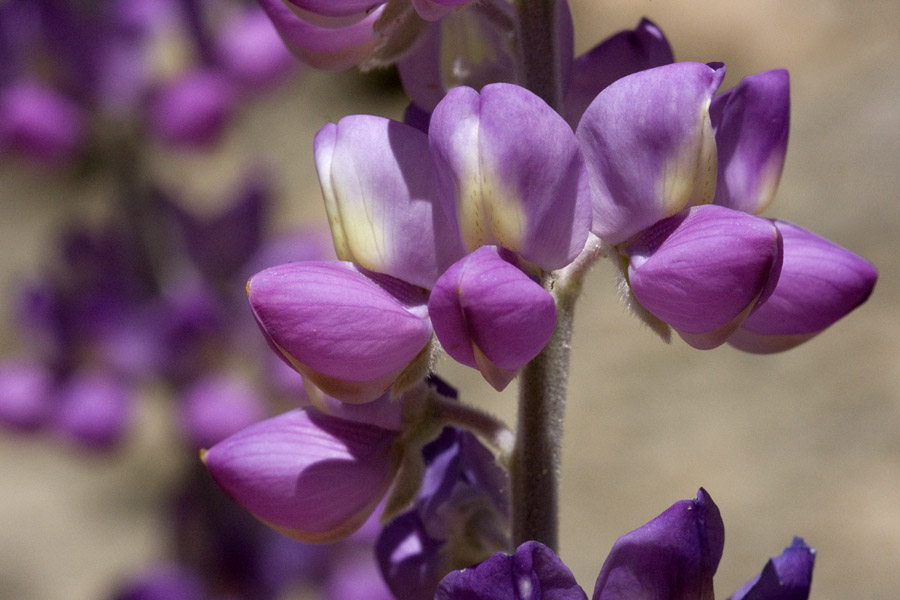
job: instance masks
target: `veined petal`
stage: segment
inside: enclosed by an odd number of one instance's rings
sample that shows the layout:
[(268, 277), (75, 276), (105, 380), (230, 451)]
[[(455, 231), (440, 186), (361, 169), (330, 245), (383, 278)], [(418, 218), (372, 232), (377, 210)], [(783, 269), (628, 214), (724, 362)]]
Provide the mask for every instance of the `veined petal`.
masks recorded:
[(428, 152), (427, 136), (415, 128), (380, 117), (357, 115), (343, 118), (338, 124), (328, 124), (319, 131), (314, 142), (316, 164), (337, 253), (340, 259), (354, 262), (371, 271), (382, 273), (429, 289), (443, 270), (464, 254), (455, 224), (438, 204), (437, 189), (432, 178)]
[(743, 79), (738, 86), (713, 99), (710, 109), (710, 114), (718, 151), (718, 174), (714, 203), (754, 214), (762, 212), (772, 201), (782, 172), (788, 139), (790, 107), (789, 76), (786, 70), (780, 69), (757, 74)]
[(498, 390), (503, 389), (521, 368), (541, 351), (553, 333), (556, 323), (556, 313), (554, 301), (548, 293), (519, 269), (501, 258), (494, 247), (484, 246), (454, 264), (436, 283), (429, 300), (429, 312), (436, 335), (447, 353), (459, 362), (480, 370), (485, 378)]
[(718, 508), (702, 487), (694, 500), (679, 501), (647, 524), (619, 538), (615, 543), (597, 579), (592, 600), (669, 600), (676, 599), (713, 600), (713, 580), (724, 546), (724, 527)]
[(567, 88), (565, 98), (565, 117), (574, 129), (587, 108), (597, 95), (610, 84), (621, 78), (634, 73), (674, 62), (673, 53), (663, 33), (654, 23), (644, 17), (635, 29), (622, 31), (608, 38), (575, 60), (571, 80)]
[(716, 178), (716, 147), (709, 115), (710, 102), (724, 75), (724, 67), (713, 68), (699, 63), (676, 63), (634, 73), (612, 83), (598, 95), (584, 113), (576, 132), (583, 149), (590, 180), (593, 202), (593, 232), (610, 244), (619, 244), (657, 221), (675, 214), (688, 206), (709, 203), (713, 200)]
[(590, 197), (584, 162), (571, 129), (560, 116), (538, 97), (523, 88), (509, 84), (494, 84), (484, 87), (480, 94), (469, 88), (454, 88), (433, 112), (429, 133), (429, 138), (441, 199), (448, 211), (457, 216), (464, 245), (470, 252), (484, 245), (498, 245), (518, 253), (524, 258), (546, 270), (557, 269), (570, 263), (584, 247), (590, 225)]
[(257, 517), (282, 533), (301, 541), (316, 543), (337, 540), (355, 531), (372, 512), (382, 498), (396, 474), (398, 462), (393, 446), (397, 433), (364, 424), (341, 420), (311, 411), (297, 409), (253, 425), (217, 444), (203, 454), (203, 460), (216, 483), (234, 499)]
[(538, 542), (530, 541), (521, 545), (513, 555), (499, 553), (478, 565), (464, 570), (451, 572), (440, 583), (434, 600), (507, 600), (513, 598), (517, 600), (587, 600), (585, 593), (577, 584), (570, 570), (551, 549)]
[(383, 393), (427, 345), (431, 337), (431, 329), (424, 306), (425, 291), (400, 281), (385, 277), (377, 282), (365, 276), (349, 263), (333, 262), (300, 262), (270, 268), (254, 276), (248, 283), (248, 296), (257, 322), (270, 343), (285, 360), (326, 393), (343, 401), (362, 402), (373, 400)]
[(358, 21), (330, 27), (313, 23), (301, 17), (287, 5), (285, 0), (257, 0), (272, 21), (287, 46), (300, 60), (316, 69), (331, 71), (340, 71), (348, 69), (358, 64), (372, 53), (378, 41), (378, 37), (374, 31), (374, 25), (385, 8), (383, 4)]
[(769, 220), (713, 205), (706, 205), (689, 209), (655, 224), (624, 244), (621, 251), (629, 257), (628, 279), (636, 300), (653, 315), (671, 325), (689, 344), (702, 349), (711, 348), (724, 343), (758, 301), (765, 298), (776, 281), (781, 259), (781, 241), (778, 230)]
[(810, 591), (815, 555), (815, 550), (809, 547), (801, 537), (795, 537), (791, 545), (785, 549), (780, 556), (771, 558), (760, 573), (739, 589), (729, 600), (807, 600)]
[(741, 350), (757, 353), (770, 353), (789, 349), (811, 338), (831, 325), (867, 300), (877, 280), (878, 274), (874, 266), (851, 251), (794, 224), (776, 220), (775, 224), (782, 236), (784, 245), (784, 257), (780, 276), (772, 293), (743, 323), (741, 328), (728, 341)]

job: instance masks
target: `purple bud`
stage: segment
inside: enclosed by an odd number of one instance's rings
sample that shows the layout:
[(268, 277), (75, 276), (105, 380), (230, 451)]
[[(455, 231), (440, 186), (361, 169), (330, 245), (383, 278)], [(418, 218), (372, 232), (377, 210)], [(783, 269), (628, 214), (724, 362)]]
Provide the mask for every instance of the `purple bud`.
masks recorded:
[(237, 99), (235, 87), (228, 78), (218, 72), (198, 69), (184, 74), (174, 81), (168, 83), (158, 94), (152, 103), (149, 110), (150, 125), (155, 134), (164, 142), (175, 146), (192, 147), (201, 147), (213, 144), (220, 138), (226, 121), (233, 113)]
[(696, 499), (679, 501), (650, 522), (618, 539), (606, 560), (596, 582), (592, 600), (670, 600), (674, 599), (713, 600), (713, 579), (724, 547), (724, 528), (718, 508), (702, 487)]
[(300, 541), (317, 543), (331, 541), (347, 536), (362, 524), (381, 500), (395, 477), (399, 462), (393, 443), (399, 434), (369, 425), (341, 420), (312, 411), (297, 409), (253, 425), (219, 443), (204, 454), (204, 461), (214, 480), (230, 496), (258, 518), (280, 532)]
[(32, 81), (22, 81), (0, 88), (0, 154), (12, 153), (46, 166), (53, 167), (61, 166), (72, 160), (85, 143), (86, 127), (85, 118), (80, 108), (60, 92)]
[(47, 419), (52, 409), (54, 400), (54, 387), (52, 373), (43, 365), (35, 361), (13, 360), (0, 364), (0, 424), (22, 431), (32, 431), (42, 426)]
[(724, 343), (758, 302), (767, 297), (776, 281), (781, 262), (781, 239), (778, 231), (769, 220), (713, 205), (692, 208), (656, 223), (624, 244), (622, 250), (629, 258), (628, 279), (636, 300), (654, 316), (671, 325), (692, 346), (702, 349), (712, 348)]
[(191, 446), (195, 448), (208, 448), (267, 416), (263, 400), (247, 382), (233, 375), (222, 374), (220, 375), (209, 375), (189, 386), (182, 394), (180, 401), (180, 424)]
[(258, 323), (270, 344), (286, 361), (327, 394), (347, 402), (364, 402), (373, 400), (384, 393), (418, 355), (426, 348), (432, 333), (425, 309), (426, 291), (383, 275), (377, 280), (365, 276), (350, 263), (336, 262), (300, 262), (270, 268), (252, 277), (247, 286), (249, 300)]
[(774, 221), (775, 225), (781, 234), (784, 246), (781, 273), (773, 292), (743, 323), (741, 328), (729, 339), (729, 343), (742, 350), (757, 353), (771, 353), (789, 349), (813, 337), (866, 301), (873, 289), (878, 276), (877, 269), (867, 261), (848, 250), (799, 226), (783, 221)]
[(134, 391), (126, 384), (111, 374), (100, 372), (86, 372), (77, 374), (64, 383), (59, 392), (59, 404), (53, 416), (54, 426), (62, 433), (78, 443), (90, 448), (107, 449), (119, 443), (131, 424), (134, 410)]
[[(330, 2), (306, 2), (282, 0), (257, 0), (271, 20), (289, 50), (303, 62), (316, 69), (331, 71), (342, 71), (357, 65), (374, 51), (378, 38), (373, 27), (384, 11), (384, 4), (378, 6), (378, 2), (355, 2), (350, 4)], [(370, 13), (365, 11), (376, 6)]]
[(478, 565), (464, 570), (451, 572), (440, 583), (434, 600), (505, 600), (513, 598), (517, 600), (587, 600), (585, 593), (577, 584), (571, 572), (551, 549), (537, 542), (531, 541), (521, 545), (513, 555), (499, 553)]
[(185, 566), (177, 564), (159, 564), (146, 569), (140, 574), (124, 585), (114, 596), (114, 600), (207, 600), (208, 596), (204, 585), (198, 573)]
[(430, 317), (437, 337), (448, 354), (461, 363), (480, 370), (487, 381), (498, 390), (502, 390), (514, 378), (517, 371), (536, 356), (550, 339), (556, 324), (556, 310), (552, 296), (520, 270), (502, 258), (494, 246), (483, 246), (451, 266), (436, 283), (428, 303)]
[(718, 173), (714, 203), (757, 215), (771, 203), (782, 172), (788, 139), (790, 107), (789, 77), (787, 70), (773, 70), (744, 78), (738, 86), (714, 98), (710, 107), (710, 116), (715, 135), (718, 154)]
[(810, 592), (815, 555), (815, 551), (806, 544), (802, 538), (796, 536), (791, 545), (784, 550), (782, 554), (769, 560), (761, 573), (742, 586), (729, 600), (807, 600)]

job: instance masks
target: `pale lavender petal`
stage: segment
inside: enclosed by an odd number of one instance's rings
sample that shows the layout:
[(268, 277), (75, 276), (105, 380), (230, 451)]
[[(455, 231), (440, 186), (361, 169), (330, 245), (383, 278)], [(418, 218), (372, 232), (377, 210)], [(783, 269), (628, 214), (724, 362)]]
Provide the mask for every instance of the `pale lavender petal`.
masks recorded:
[(344, 420), (373, 425), (387, 430), (398, 431), (403, 429), (403, 405), (398, 399), (392, 398), (390, 393), (386, 393), (374, 400), (363, 404), (352, 404), (324, 395), (314, 395), (311, 401), (313, 406), (323, 413)]
[(153, 101), (149, 109), (149, 123), (152, 130), (163, 142), (177, 146), (200, 147), (209, 145), (217, 141), (222, 134), (226, 122), (235, 110), (237, 99), (237, 92), (232, 82), (221, 73), (212, 70), (198, 69), (184, 74), (164, 87)]
[(780, 276), (773, 292), (743, 323), (741, 328), (729, 339), (729, 343), (742, 350), (757, 353), (770, 353), (789, 349), (809, 339), (825, 329), (866, 301), (874, 288), (878, 275), (874, 266), (851, 251), (794, 224), (776, 220), (775, 225), (783, 237), (784, 255)]
[(566, 90), (565, 101), (565, 115), (568, 122), (575, 128), (588, 106), (601, 91), (618, 79), (640, 71), (672, 63), (674, 59), (673, 53), (663, 33), (654, 23), (644, 17), (635, 29), (622, 31), (608, 38), (575, 60), (572, 76)]
[(440, 583), (434, 600), (568, 600), (587, 600), (585, 593), (577, 584), (571, 572), (551, 549), (538, 542), (530, 541), (521, 545), (512, 556), (499, 553), (478, 565), (464, 570), (451, 572)]
[(527, 260), (548, 271), (568, 265), (583, 249), (590, 226), (590, 195), (584, 162), (576, 140), (569, 125), (542, 100), (524, 88), (509, 84), (494, 84), (484, 87), (480, 94), (469, 88), (460, 87), (450, 91), (433, 113), (429, 133), (430, 145), (442, 202), (447, 210), (457, 217), (463, 242), (470, 252), (483, 245), (498, 245), (518, 253)]
[(295, 64), (294, 59), (279, 36), (271, 21), (259, 7), (253, 6), (237, 12), (224, 26), (218, 40), (218, 57), (230, 76), (247, 88), (254, 89), (270, 86), (282, 80)]
[(70, 99), (56, 90), (32, 81), (22, 81), (7, 85), (0, 90), (0, 155), (10, 153), (50, 167), (58, 167), (74, 159), (85, 143), (87, 124), (82, 109)]
[(718, 173), (714, 203), (754, 214), (762, 212), (772, 201), (782, 172), (787, 146), (790, 115), (789, 73), (784, 69), (769, 71), (744, 78), (738, 86), (714, 98), (710, 108), (710, 115), (718, 150)]
[(425, 288), (430, 288), (444, 270), (464, 253), (454, 223), (440, 206), (428, 156), (427, 136), (415, 128), (381, 117), (358, 115), (343, 118), (338, 124), (328, 124), (317, 134), (314, 144), (316, 163), (338, 257), (355, 263), (371, 271), (382, 273)]
[[(329, 26), (318, 24), (303, 18), (289, 7), (285, 0), (257, 0), (272, 21), (287, 46), (300, 60), (316, 69), (331, 71), (340, 71), (348, 69), (358, 64), (374, 51), (378, 38), (374, 31), (374, 25), (384, 10), (383, 4), (357, 21)], [(335, 4), (327, 1), (320, 3), (322, 6)]]
[(809, 596), (816, 551), (806, 544), (802, 538), (795, 537), (791, 545), (783, 550), (782, 554), (769, 560), (761, 573), (753, 578), (740, 588), (729, 600), (807, 600)]
[(440, 278), (432, 291), (428, 306), (435, 333), (447, 353), (459, 362), (480, 370), (485, 378), (497, 389), (503, 389), (515, 375), (518, 369), (534, 358), (544, 347), (552, 334), (556, 324), (555, 304), (551, 295), (519, 269), (502, 258), (494, 247), (484, 246), (456, 263)]
[(397, 454), (393, 449), (397, 434), (373, 426), (336, 419), (316, 412), (297, 409), (256, 424), (219, 443), (204, 454), (204, 461), (213, 478), (231, 497), (261, 520), (289, 537), (308, 542), (332, 541), (348, 535), (358, 528), (372, 512), (385, 494), (397, 471)]
[[(771, 221), (715, 205), (706, 205), (689, 209), (657, 223), (623, 245), (623, 251), (629, 258), (628, 279), (636, 300), (653, 315), (675, 328), (688, 343), (703, 350), (724, 343), (757, 302), (764, 299), (774, 286), (781, 263), (781, 241), (778, 231)], [(690, 334), (712, 334), (695, 336)]]
[(382, 394), (428, 344), (432, 332), (424, 307), (426, 291), (384, 276), (378, 282), (365, 276), (350, 263), (334, 262), (300, 262), (270, 268), (252, 277), (247, 287), (250, 304), (260, 327), (270, 343), (283, 358), (326, 393), (344, 401), (361, 402), (373, 400)]
[(351, 16), (367, 12), (384, 3), (376, 0), (283, 0), (284, 2), (292, 4), (302, 10), (318, 15), (333, 17)]
[(593, 201), (593, 232), (611, 244), (619, 244), (659, 220), (675, 214), (688, 206), (712, 202), (716, 179), (716, 148), (708, 110), (713, 95), (724, 76), (724, 67), (713, 68), (699, 63), (676, 63), (639, 72), (619, 79), (604, 89), (586, 110), (577, 128), (577, 136), (582, 146), (589, 175)]
[(23, 431), (32, 431), (43, 425), (50, 414), (54, 403), (54, 386), (52, 373), (42, 363), (26, 360), (12, 360), (0, 364), (0, 425)]
[(134, 390), (127, 384), (111, 374), (99, 372), (86, 372), (77, 374), (66, 381), (59, 391), (59, 404), (53, 416), (53, 424), (57, 430), (74, 441), (89, 448), (102, 449), (110, 448), (120, 442), (132, 423), (135, 405)]
[(613, 546), (597, 579), (592, 600), (669, 600), (676, 599), (713, 600), (713, 580), (724, 546), (724, 527), (718, 508), (702, 487), (694, 500), (679, 501), (647, 524), (619, 538)]
[(439, 20), (448, 14), (455, 6), (466, 3), (471, 0), (412, 0), (412, 4), (419, 16), (424, 19), (430, 21), (435, 21)]
[(445, 560), (441, 552), (445, 545), (445, 540), (438, 540), (429, 536), (417, 510), (409, 510), (396, 518), (386, 525), (378, 539), (375, 547), (376, 557), (383, 576), (388, 586), (397, 598), (416, 600), (433, 598), (439, 581), (447, 571), (444, 565)]
[(236, 376), (227, 374), (208, 375), (193, 383), (182, 392), (179, 404), (179, 419), (181, 428), (193, 448), (208, 448), (243, 429), (267, 417), (267, 412), (264, 400), (248, 382)]

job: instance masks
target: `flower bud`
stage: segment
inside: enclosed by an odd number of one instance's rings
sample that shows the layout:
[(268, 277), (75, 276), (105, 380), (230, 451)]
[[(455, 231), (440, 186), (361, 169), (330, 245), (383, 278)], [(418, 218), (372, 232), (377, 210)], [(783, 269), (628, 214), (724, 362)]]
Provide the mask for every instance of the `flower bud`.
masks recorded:
[(398, 456), (393, 443), (400, 434), (370, 425), (337, 419), (311, 410), (296, 409), (253, 425), (217, 444), (201, 455), (212, 477), (232, 498), (261, 520), (280, 532), (299, 541), (318, 543), (332, 541), (345, 537), (361, 526), (382, 499), (397, 472)]

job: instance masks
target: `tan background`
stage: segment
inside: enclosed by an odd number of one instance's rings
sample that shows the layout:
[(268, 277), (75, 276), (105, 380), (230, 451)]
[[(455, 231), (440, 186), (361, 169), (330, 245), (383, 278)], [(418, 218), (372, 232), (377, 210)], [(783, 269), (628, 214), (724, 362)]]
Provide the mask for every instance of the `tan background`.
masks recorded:
[[(787, 163), (777, 199), (768, 215), (794, 220), (862, 254), (880, 267), (881, 279), (870, 302), (813, 342), (783, 355), (757, 358), (726, 348), (701, 353), (676, 340), (670, 347), (658, 341), (617, 303), (608, 265), (597, 266), (589, 281), (577, 320), (563, 471), (562, 555), (590, 595), (596, 573), (614, 539), (704, 485), (721, 508), (726, 524), (726, 546), (716, 587), (723, 599), (798, 534), (819, 550), (812, 596), (820, 600), (900, 598), (900, 325), (897, 301), (900, 284), (900, 48), (900, 4), (893, 0), (626, 1), (574, 2), (579, 50), (648, 14), (666, 31), (679, 60), (726, 61), (729, 88), (746, 74), (777, 67), (791, 69), (793, 120)], [(177, 439), (160, 404), (144, 403), (142, 428), (120, 456), (94, 458), (42, 440), (0, 434), (0, 599), (101, 599), (116, 578), (163, 554), (164, 537), (154, 509), (179, 471)], [(390, 97), (372, 102), (353, 75), (308, 74), (277, 97), (259, 104), (215, 157), (162, 154), (156, 166), (161, 177), (181, 187), (214, 195), (235, 181), (235, 157), (254, 157), (276, 164), (284, 191), (279, 227), (323, 216), (311, 159), (311, 136), (323, 123), (354, 111), (399, 115), (400, 104)], [(67, 217), (91, 215), (107, 193), (100, 183), (81, 184), (4, 166), (0, 168), (0, 279), (3, 291), (46, 258), (54, 224)], [(440, 369), (460, 384), (464, 398), (509, 417), (516, 390), (498, 396), (477, 378), (446, 361)], [(6, 334), (0, 340), (3, 354), (14, 351), (16, 339)]]

